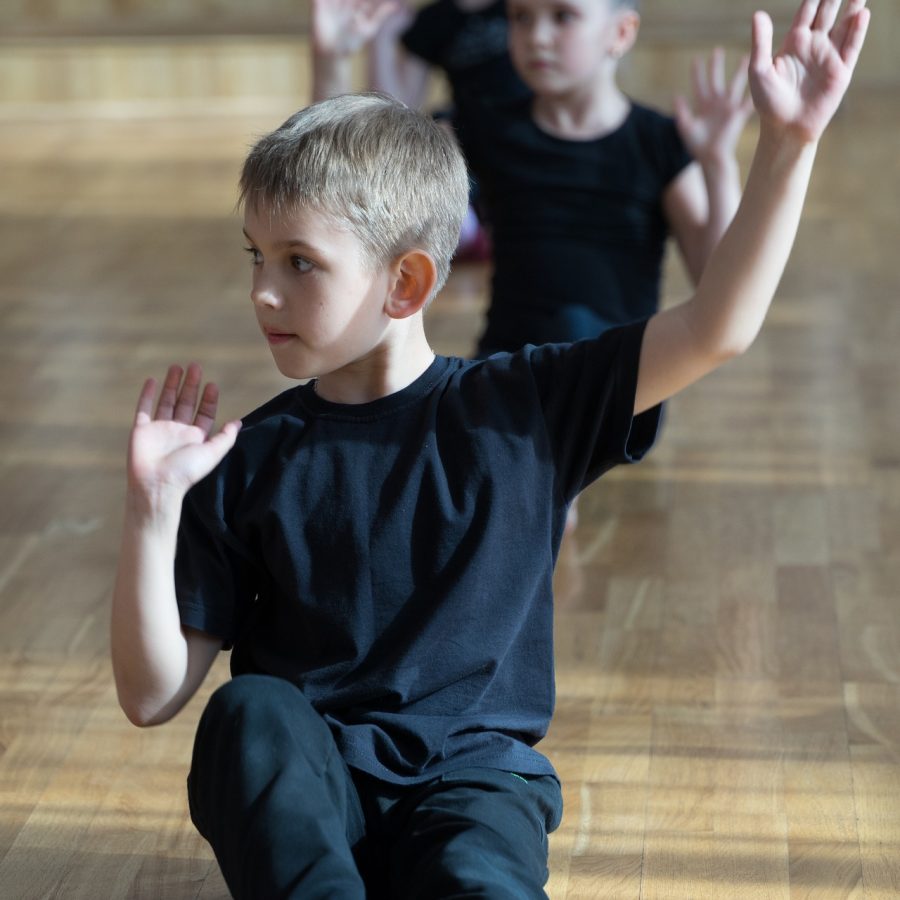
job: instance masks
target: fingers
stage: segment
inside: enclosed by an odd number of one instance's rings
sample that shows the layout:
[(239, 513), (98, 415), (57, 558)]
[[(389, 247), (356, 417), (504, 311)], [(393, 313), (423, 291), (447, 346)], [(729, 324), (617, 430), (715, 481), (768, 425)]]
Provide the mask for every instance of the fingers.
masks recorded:
[[(213, 426), (220, 394), (215, 383), (206, 383), (201, 395), (202, 367), (192, 362), (185, 371), (181, 366), (173, 365), (169, 367), (161, 390), (155, 413), (152, 417), (158, 420), (172, 420), (186, 424), (193, 424), (209, 434)], [(135, 421), (149, 422), (156, 388), (156, 380), (151, 378), (144, 383), (137, 406)]]
[(204, 474), (208, 474), (224, 457), (233, 446), (241, 427), (240, 419), (225, 424), (219, 432), (204, 442), (203, 451), (206, 457), (206, 464)]
[(864, 40), (870, 16), (869, 11), (865, 8), (867, 0), (850, 0), (846, 12), (831, 33), (833, 43), (842, 60), (852, 68), (857, 59)]
[(676, 123), (683, 140), (690, 132), (693, 121), (693, 115), (690, 107), (687, 101), (683, 95), (676, 95), (674, 98), (674, 110)]
[(176, 421), (189, 424), (193, 421), (202, 374), (200, 366), (195, 363), (190, 363), (186, 371), (183, 383), (178, 395), (174, 410), (173, 417)]
[(194, 421), (194, 424), (209, 434), (213, 426), (216, 414), (219, 394), (217, 385), (213, 383), (208, 383), (204, 388)]
[(768, 13), (760, 11), (754, 14), (752, 21), (752, 38), (750, 60), (750, 70), (758, 74), (766, 72), (771, 65), (772, 57), (773, 23)]
[(723, 47), (715, 47), (709, 59), (709, 73), (708, 77), (709, 83), (714, 93), (721, 95), (725, 92), (725, 85), (726, 81), (725, 72), (725, 55)]
[(706, 69), (704, 67), (703, 59), (699, 57), (695, 57), (692, 61), (691, 67), (693, 91), (698, 104), (702, 104), (708, 99), (709, 91)]
[(815, 30), (830, 32), (837, 18), (837, 15), (841, 5), (841, 0), (822, 0), (819, 6), (811, 27)]
[(819, 6), (819, 0), (803, 0), (793, 20), (792, 27), (806, 29), (811, 28)]
[(167, 371), (156, 409), (155, 419), (172, 420), (175, 405), (177, 401), (178, 391), (183, 371), (179, 365), (171, 365)]
[(745, 54), (741, 59), (732, 78), (729, 88), (729, 96), (732, 103), (736, 105), (742, 102), (747, 85), (748, 77), (749, 55)]
[(140, 393), (136, 409), (134, 423), (139, 424), (150, 420), (157, 384), (155, 378), (148, 378), (144, 383)]

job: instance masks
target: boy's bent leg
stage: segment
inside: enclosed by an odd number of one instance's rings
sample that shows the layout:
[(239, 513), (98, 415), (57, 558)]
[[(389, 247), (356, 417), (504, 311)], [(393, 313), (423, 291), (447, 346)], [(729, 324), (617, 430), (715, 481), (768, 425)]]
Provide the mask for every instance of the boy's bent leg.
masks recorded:
[(477, 768), (448, 774), (424, 787), (416, 796), (415, 808), (410, 812), (401, 801), (391, 813), (406, 820), (396, 832), (391, 864), (392, 896), (421, 900), (462, 897), (498, 900), (530, 900), (547, 897), (543, 889), (547, 880), (548, 834), (558, 826), (562, 811), (560, 784), (551, 776), (523, 778), (504, 771)]
[(214, 693), (199, 723), (188, 786), (191, 815), (198, 830), (210, 842), (233, 897), (273, 900), (291, 897), (316, 898), (365, 898), (365, 889), (351, 850), (364, 837), (364, 821), (359, 799), (347, 768), (336, 747), (327, 725), (295, 686), (281, 679), (247, 674), (225, 684)]

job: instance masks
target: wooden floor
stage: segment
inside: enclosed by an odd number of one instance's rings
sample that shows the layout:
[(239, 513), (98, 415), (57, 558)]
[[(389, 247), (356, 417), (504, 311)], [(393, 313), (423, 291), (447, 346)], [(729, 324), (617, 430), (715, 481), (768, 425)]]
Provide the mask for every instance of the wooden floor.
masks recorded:
[[(887, 97), (854, 100), (823, 145), (799, 243), (764, 334), (751, 352), (671, 404), (660, 446), (642, 466), (612, 473), (583, 496), (581, 526), (564, 548), (558, 573), (558, 712), (544, 748), (565, 780), (566, 814), (552, 842), (551, 898), (727, 898), (900, 898), (900, 227), (900, 99)], [(283, 386), (256, 331), (247, 296), (248, 275), (233, 205), (235, 170), (250, 137), (276, 123), (274, 118), (158, 122), (0, 123), (0, 791), (0, 898), (219, 898), (227, 895), (211, 854), (188, 822), (183, 786), (201, 696), (164, 728), (142, 731), (130, 727), (116, 706), (108, 659), (107, 618), (123, 487), (122, 462), (131, 409), (141, 380), (174, 360), (199, 359), (222, 386), (225, 416), (246, 412)], [(461, 267), (429, 315), (435, 349), (465, 354), (471, 349), (483, 306), (486, 271)], [(679, 266), (670, 264), (667, 296), (684, 295)], [(228, 677), (223, 657), (206, 688)]]

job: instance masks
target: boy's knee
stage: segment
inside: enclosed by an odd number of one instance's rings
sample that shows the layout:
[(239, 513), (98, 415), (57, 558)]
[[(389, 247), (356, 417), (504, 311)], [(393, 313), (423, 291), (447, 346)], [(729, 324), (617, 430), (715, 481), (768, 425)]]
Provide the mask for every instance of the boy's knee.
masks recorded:
[(217, 689), (212, 695), (200, 720), (195, 741), (195, 759), (211, 752), (254, 758), (259, 754), (274, 759), (307, 759), (317, 768), (334, 753), (333, 738), (328, 726), (299, 688), (285, 679), (263, 675), (249, 674), (237, 676)]
[(285, 706), (295, 700), (294, 695), (299, 694), (298, 689), (287, 681), (272, 676), (250, 674), (236, 676), (221, 686), (211, 695), (204, 713), (204, 719), (234, 721), (248, 716), (254, 718), (265, 716), (271, 711), (283, 713)]

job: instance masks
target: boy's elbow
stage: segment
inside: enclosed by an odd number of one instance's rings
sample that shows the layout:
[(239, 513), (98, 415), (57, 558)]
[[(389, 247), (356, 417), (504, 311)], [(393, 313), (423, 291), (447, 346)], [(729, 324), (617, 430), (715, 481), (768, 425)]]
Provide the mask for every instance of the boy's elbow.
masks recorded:
[(713, 365), (717, 367), (745, 354), (752, 346), (761, 330), (749, 323), (744, 323), (735, 327), (715, 330), (707, 334), (703, 342), (706, 356), (712, 361)]
[(117, 697), (120, 708), (130, 723), (140, 728), (146, 728), (165, 723), (175, 715), (177, 708), (166, 707), (152, 702), (146, 697), (128, 691), (121, 686), (117, 684)]
[(755, 336), (747, 338), (737, 337), (722, 341), (714, 351), (718, 365), (723, 365), (732, 360), (745, 354), (754, 343)]
[(140, 728), (147, 728), (165, 723), (172, 718), (173, 714), (158, 710), (153, 711), (137, 705), (132, 705), (124, 703), (120, 700), (120, 706), (129, 722), (133, 725)]

